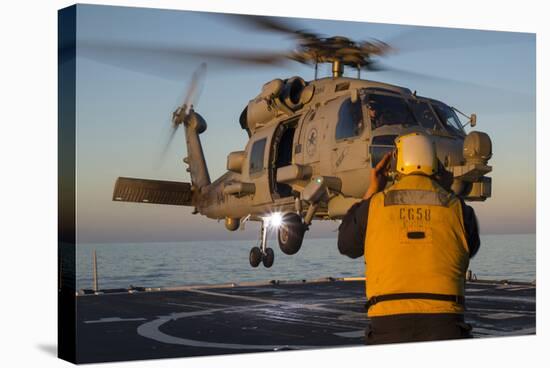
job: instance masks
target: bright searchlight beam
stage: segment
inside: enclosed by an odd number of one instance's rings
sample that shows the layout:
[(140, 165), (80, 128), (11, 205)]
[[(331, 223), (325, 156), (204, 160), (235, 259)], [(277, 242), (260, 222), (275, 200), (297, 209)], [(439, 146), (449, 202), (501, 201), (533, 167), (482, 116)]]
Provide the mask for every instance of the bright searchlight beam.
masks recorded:
[(270, 226), (277, 228), (282, 224), (282, 215), (279, 213), (273, 213), (268, 219)]

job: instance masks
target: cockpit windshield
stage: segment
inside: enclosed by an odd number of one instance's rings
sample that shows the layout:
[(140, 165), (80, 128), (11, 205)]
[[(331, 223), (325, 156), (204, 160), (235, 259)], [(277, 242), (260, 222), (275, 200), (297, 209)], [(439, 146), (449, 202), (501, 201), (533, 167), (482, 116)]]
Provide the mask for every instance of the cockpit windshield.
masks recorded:
[(369, 94), (366, 99), (369, 117), (371, 121), (372, 129), (387, 125), (400, 125), (407, 126), (418, 125), (405, 99), (399, 96), (394, 96), (383, 94)]
[(449, 131), (453, 134), (464, 135), (464, 131), (462, 125), (455, 112), (448, 106), (442, 103), (438, 102), (432, 102), (433, 107), (440, 120), (448, 131)]
[(437, 118), (433, 112), (429, 104), (425, 101), (418, 99), (409, 99), (409, 105), (410, 105), (415, 117), (424, 128), (434, 130), (432, 131), (442, 130)]
[(455, 136), (464, 136), (465, 134), (462, 125), (455, 112), (452, 108), (441, 102), (423, 97), (417, 97), (405, 98), (398, 94), (394, 94), (383, 92), (369, 92), (364, 99), (367, 108), (372, 130), (383, 126), (400, 125), (405, 127), (412, 126), (420, 126), (435, 132), (443, 132)]

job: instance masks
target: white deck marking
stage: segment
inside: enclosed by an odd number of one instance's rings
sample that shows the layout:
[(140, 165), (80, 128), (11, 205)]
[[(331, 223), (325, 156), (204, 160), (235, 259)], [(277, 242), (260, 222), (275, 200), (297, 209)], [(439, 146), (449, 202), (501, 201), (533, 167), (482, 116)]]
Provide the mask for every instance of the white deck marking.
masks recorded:
[(342, 332), (336, 333), (332, 333), (335, 335), (340, 337), (351, 338), (357, 338), (364, 337), (365, 335), (365, 330), (355, 330), (357, 331)]
[(495, 330), (476, 326), (473, 330), (474, 338), (476, 335), (480, 335), (490, 337), (516, 336), (536, 334), (536, 327), (530, 327), (516, 330), (502, 331), (498, 331), (498, 335), (495, 335)]
[(506, 296), (488, 295), (482, 296), (476, 295), (466, 296), (467, 300), (471, 300), (494, 301), (507, 301), (511, 302), (532, 303), (536, 303), (536, 299), (530, 296), (520, 296), (516, 297), (512, 296)]
[(141, 336), (165, 343), (170, 344), (182, 345), (196, 347), (201, 347), (225, 349), (252, 350), (262, 350), (301, 349), (315, 349), (322, 348), (322, 346), (294, 345), (287, 345), (283, 344), (277, 345), (256, 345), (246, 344), (224, 343), (211, 342), (189, 339), (166, 334), (160, 331), (160, 326), (167, 322), (183, 318), (211, 314), (215, 312), (219, 312), (233, 310), (249, 310), (251, 306), (243, 306), (241, 307), (233, 307), (207, 310), (200, 312), (188, 312), (178, 313), (165, 317), (161, 317), (155, 320), (143, 324), (138, 327), (137, 332)]
[(490, 319), (499, 320), (514, 318), (522, 317), (526, 314), (509, 313), (503, 312), (499, 313), (487, 314), (480, 314), (481, 317)]
[[(165, 343), (172, 344), (199, 347), (226, 349), (251, 350), (312, 349), (322, 348), (324, 346), (298, 345), (260, 345), (210, 342), (190, 339), (186, 338), (169, 335), (160, 331), (160, 326), (168, 322), (183, 318), (207, 315), (218, 312), (235, 312), (243, 310), (249, 311), (253, 306), (247, 304), (246, 306), (222, 308), (191, 312), (174, 313), (168, 316), (160, 316), (159, 318), (143, 324), (138, 327), (137, 332), (141, 336)], [(365, 317), (365, 313), (360, 313), (322, 307), (317, 304), (305, 304), (265, 298), (223, 293), (194, 289), (190, 289), (185, 291), (201, 294), (250, 301), (262, 304), (283, 305), (289, 307), (327, 312), (341, 314), (354, 314), (359, 316)], [(355, 336), (338, 336), (350, 338)]]
[(483, 289), (471, 288), (466, 288), (465, 290), (466, 294), (480, 292), (484, 292), (487, 290)]
[[(160, 331), (160, 327), (165, 323), (179, 319), (213, 314), (214, 313), (231, 313), (245, 311), (249, 312), (252, 308), (264, 305), (280, 305), (285, 307), (333, 313), (339, 315), (338, 319), (366, 319), (366, 312), (353, 312), (337, 309), (323, 307), (323, 300), (316, 301), (316, 303), (309, 304), (259, 297), (195, 289), (189, 289), (185, 291), (223, 298), (228, 298), (254, 302), (253, 305), (248, 304), (243, 306), (233, 307), (215, 308), (199, 311), (175, 313), (165, 316), (160, 316), (156, 319), (142, 324), (137, 329), (137, 334), (164, 343), (196, 347), (226, 349), (251, 350), (309, 349), (314, 349), (323, 347), (304, 345), (263, 345), (210, 342), (191, 339), (169, 335)], [(534, 334), (536, 330), (534, 327), (508, 331), (498, 331), (499, 336)], [(520, 298), (493, 296), (469, 296), (473, 299), (509, 300), (527, 302), (531, 302), (530, 298)], [(359, 338), (365, 335), (363, 329), (343, 332), (332, 334), (342, 338)], [(504, 310), (496, 310), (486, 315), (493, 319), (504, 319), (517, 316)], [(496, 331), (480, 327), (474, 327), (474, 335), (482, 336), (486, 333), (492, 336)], [(479, 309), (487, 313), (488, 310)], [(255, 327), (245, 327), (249, 329)], [(527, 311), (522, 313), (529, 314)]]
[(138, 321), (143, 321), (147, 319), (145, 318), (129, 318), (111, 317), (107, 317), (105, 318), (101, 318), (97, 320), (91, 320), (85, 321), (83, 322), (87, 324), (98, 323), (110, 323), (117, 322)]
[(515, 287), (511, 287), (507, 288), (507, 291), (521, 291), (533, 289), (533, 286), (513, 286)]
[[(283, 305), (296, 308), (312, 310), (322, 311), (341, 314), (343, 310), (337, 309), (329, 308), (317, 306), (319, 305), (319, 303), (313, 304), (307, 304), (292, 302), (285, 301), (273, 299), (269, 299), (260, 297), (255, 297), (233, 294), (228, 294), (216, 292), (194, 289), (193, 289), (187, 291), (192, 292), (208, 295), (238, 299), (263, 303), (268, 304), (276, 304)], [(358, 315), (365, 316), (365, 313), (361, 313), (349, 311), (346, 311), (346, 314), (354, 314)]]

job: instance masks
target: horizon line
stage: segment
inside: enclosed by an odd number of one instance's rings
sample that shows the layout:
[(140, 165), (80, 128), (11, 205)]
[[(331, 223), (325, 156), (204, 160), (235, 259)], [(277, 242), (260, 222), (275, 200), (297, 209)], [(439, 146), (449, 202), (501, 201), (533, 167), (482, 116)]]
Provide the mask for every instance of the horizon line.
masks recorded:
[[(110, 241), (92, 242), (88, 241), (78, 242), (78, 241), (74, 244), (95, 244), (99, 245), (104, 244), (136, 244), (159, 243), (167, 243), (190, 242), (201, 242), (224, 241), (257, 241), (257, 238), (227, 239), (215, 239), (211, 238), (209, 239), (202, 239), (170, 240), (148, 241)], [(480, 234), (480, 237), (486, 236), (501, 235), (529, 235), (533, 234), (536, 235), (536, 232), (519, 232), (515, 233), (490, 233)], [(336, 240), (336, 238), (319, 236), (318, 237), (304, 238), (304, 240), (310, 239), (311, 240)]]

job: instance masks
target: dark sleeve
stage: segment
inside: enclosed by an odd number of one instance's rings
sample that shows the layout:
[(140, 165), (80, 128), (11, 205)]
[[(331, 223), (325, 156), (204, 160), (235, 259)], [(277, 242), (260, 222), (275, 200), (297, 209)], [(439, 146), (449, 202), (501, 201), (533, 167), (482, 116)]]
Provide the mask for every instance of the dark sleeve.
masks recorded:
[(363, 256), (366, 229), (368, 217), (368, 212), (370, 203), (370, 199), (355, 204), (350, 208), (342, 220), (338, 230), (338, 248), (341, 254), (345, 255), (352, 258), (357, 258)]
[(466, 238), (470, 254), (470, 258), (473, 258), (478, 251), (480, 246), (479, 228), (477, 218), (473, 208), (465, 204), (465, 202), (461, 199), (463, 218), (466, 234)]

